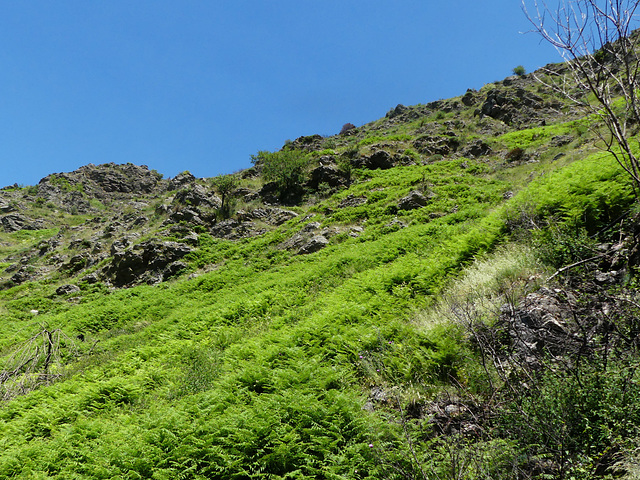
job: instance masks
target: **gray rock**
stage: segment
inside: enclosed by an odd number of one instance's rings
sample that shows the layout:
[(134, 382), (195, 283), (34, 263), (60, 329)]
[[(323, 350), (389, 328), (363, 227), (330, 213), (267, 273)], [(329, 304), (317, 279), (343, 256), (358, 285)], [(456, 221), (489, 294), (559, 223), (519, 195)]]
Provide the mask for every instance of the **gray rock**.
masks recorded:
[(121, 239), (115, 240), (112, 244), (110, 248), (110, 252), (111, 256), (115, 255), (119, 252), (124, 251), (127, 247), (131, 245), (131, 240), (127, 237), (122, 237)]
[(321, 227), (321, 223), (319, 222), (311, 222), (307, 224), (301, 229), (302, 234), (303, 233), (309, 233), (314, 231)]
[(477, 101), (476, 97), (477, 91), (470, 89), (468, 89), (464, 96), (461, 99), (462, 103), (466, 106), (468, 107), (473, 105)]
[(89, 284), (94, 284), (98, 283), (99, 279), (99, 277), (94, 273), (92, 273), (82, 278), (82, 282), (83, 281)]
[(70, 284), (66, 284), (61, 286), (56, 289), (56, 295), (63, 295), (80, 292), (82, 290), (76, 285)]
[(155, 278), (162, 278), (163, 273), (169, 265), (181, 259), (193, 250), (189, 246), (176, 242), (149, 240), (124, 251), (117, 251), (113, 257), (111, 262), (104, 270), (105, 275), (112, 279), (115, 286), (124, 286), (143, 282)]
[(324, 139), (321, 135), (316, 134), (314, 135), (306, 136), (302, 136), (293, 141), (287, 148), (297, 149), (307, 151), (315, 151), (320, 150)]
[(489, 145), (481, 140), (477, 139), (469, 144), (462, 152), (462, 155), (467, 157), (471, 156), (472, 157), (479, 157), (489, 155), (492, 151)]
[(175, 177), (169, 181), (169, 190), (176, 190), (192, 184), (196, 181), (196, 177), (189, 172), (182, 172)]
[(316, 191), (322, 183), (334, 188), (345, 186), (347, 182), (342, 173), (338, 169), (333, 166), (327, 165), (320, 165), (311, 172), (309, 181), (307, 185)]
[(188, 206), (191, 208), (198, 207), (203, 207), (220, 208), (221, 204), (221, 200), (212, 192), (208, 190), (200, 184), (195, 184), (178, 191), (174, 197), (173, 204), (178, 204)]
[(30, 281), (35, 279), (37, 275), (37, 271), (31, 266), (26, 265), (21, 267), (20, 267), (18, 271), (12, 276), (10, 280), (15, 284), (21, 284), (27, 281)]
[(397, 106), (386, 114), (386, 118), (394, 118), (401, 115), (407, 111), (408, 109), (407, 107), (401, 104), (398, 104)]
[(5, 213), (9, 213), (13, 211), (15, 211), (15, 209), (11, 204), (0, 201), (0, 212)]
[(187, 264), (181, 261), (173, 262), (166, 267), (163, 273), (163, 278), (168, 278), (173, 277), (179, 274), (188, 268)]
[(354, 195), (350, 194), (338, 204), (338, 208), (356, 207), (367, 203), (367, 197), (355, 197)]
[(570, 135), (561, 135), (559, 136), (554, 136), (551, 140), (551, 145), (556, 147), (560, 147), (566, 145), (570, 143), (574, 140), (574, 137)]
[(0, 218), (0, 222), (5, 232), (9, 233), (18, 231), (23, 230), (37, 230), (36, 226), (33, 224), (33, 220), (26, 216), (16, 213), (11, 213)]
[(419, 153), (426, 155), (448, 155), (458, 149), (459, 145), (459, 141), (455, 136), (445, 135), (424, 135), (413, 141), (413, 145)]
[(275, 207), (266, 206), (264, 207), (258, 208), (248, 211), (239, 211), (236, 215), (238, 221), (242, 222), (254, 220), (259, 220), (269, 225), (278, 226), (298, 216), (298, 214), (292, 211)]
[(364, 162), (364, 166), (369, 169), (388, 169), (393, 167), (394, 165), (393, 159), (389, 153), (383, 150), (371, 154), (373, 155), (366, 158)]
[(428, 200), (423, 194), (416, 190), (414, 190), (404, 197), (398, 202), (398, 210), (411, 210), (423, 207), (427, 205)]
[(68, 263), (63, 265), (62, 268), (63, 269), (73, 273), (77, 272), (89, 266), (93, 263), (91, 256), (86, 253), (75, 255), (70, 259)]
[(298, 252), (300, 254), (308, 254), (316, 252), (322, 249), (328, 245), (329, 241), (322, 235), (314, 235), (309, 242), (302, 246)]
[(77, 171), (85, 174), (88, 178), (92, 180), (105, 192), (112, 193), (151, 193), (158, 185), (162, 177), (162, 175), (154, 171), (150, 171), (147, 166), (143, 165), (139, 166), (130, 163), (122, 165), (117, 165), (112, 163), (95, 166), (93, 165), (82, 167)]
[(407, 227), (407, 224), (397, 218), (393, 218), (395, 219), (393, 220), (384, 226), (386, 227), (393, 230), (394, 231)]

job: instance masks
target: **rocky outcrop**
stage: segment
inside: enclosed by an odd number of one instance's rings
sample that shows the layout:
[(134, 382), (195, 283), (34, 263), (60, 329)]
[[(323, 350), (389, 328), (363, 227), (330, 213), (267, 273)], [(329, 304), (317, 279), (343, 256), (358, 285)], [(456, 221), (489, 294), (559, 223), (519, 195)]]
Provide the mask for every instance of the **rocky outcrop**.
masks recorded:
[(445, 156), (457, 151), (460, 141), (453, 135), (440, 135), (436, 136), (432, 135), (425, 135), (416, 139), (413, 143), (413, 147), (420, 153), (424, 155), (441, 155)]
[(220, 208), (221, 204), (221, 200), (214, 193), (203, 186), (198, 184), (194, 184), (182, 189), (175, 194), (173, 202), (174, 205), (178, 204), (191, 207), (201, 207)]
[(351, 207), (351, 208), (360, 206), (366, 204), (368, 200), (366, 197), (357, 197), (351, 194), (350, 194), (338, 204), (337, 208), (347, 208)]
[(465, 157), (480, 157), (490, 155), (492, 151), (491, 147), (485, 142), (479, 139), (478, 139), (469, 143), (462, 151), (462, 155)]
[(91, 200), (107, 203), (114, 201), (166, 190), (166, 182), (162, 180), (162, 175), (157, 172), (149, 170), (147, 166), (138, 166), (130, 163), (122, 165), (110, 163), (99, 165), (90, 164), (68, 173), (58, 173), (49, 175), (41, 180), (37, 187), (37, 196), (61, 209), (71, 213), (88, 213), (94, 211)]
[(315, 134), (315, 135), (306, 136), (302, 136), (298, 138), (289, 144), (285, 146), (286, 148), (295, 149), (306, 151), (315, 151), (321, 149), (324, 138), (320, 135)]
[[(281, 244), (280, 247), (281, 248), (293, 251), (299, 254), (310, 254), (318, 251), (329, 245), (330, 239), (342, 231), (338, 227), (322, 228), (320, 222), (310, 222), (304, 226), (301, 230), (292, 237)], [(356, 237), (358, 232), (362, 230), (360, 227), (353, 227), (352, 232)]]
[(380, 150), (370, 155), (354, 159), (351, 160), (351, 164), (356, 168), (365, 168), (373, 170), (378, 169), (391, 169), (394, 165), (394, 159), (391, 154), (384, 150)]
[(26, 216), (16, 213), (10, 213), (10, 214), (0, 217), (0, 224), (5, 232), (9, 233), (24, 230), (37, 230), (45, 228), (45, 224), (44, 220), (34, 220)]
[(255, 222), (249, 221), (240, 221), (235, 218), (230, 218), (217, 223), (211, 228), (209, 232), (213, 237), (231, 240), (237, 240), (262, 235), (267, 232), (267, 229)]
[(347, 186), (347, 178), (339, 169), (332, 165), (321, 165), (310, 172), (310, 179), (306, 185), (313, 190), (317, 190), (321, 184), (324, 184), (334, 188)]
[(258, 220), (272, 226), (278, 226), (298, 216), (298, 214), (292, 211), (275, 207), (264, 206), (247, 211), (241, 211), (237, 212), (236, 217), (238, 221), (242, 222)]
[(210, 228), (210, 234), (215, 237), (230, 240), (235, 240), (263, 235), (269, 230), (264, 226), (269, 226), (273, 227), (278, 226), (298, 216), (298, 214), (289, 210), (268, 206), (266, 206), (246, 211), (242, 210), (238, 211), (235, 217), (218, 222)]
[(154, 171), (150, 171), (146, 165), (138, 166), (130, 163), (122, 165), (118, 165), (111, 163), (95, 166), (88, 166), (79, 168), (76, 172), (83, 173), (99, 187), (105, 192), (132, 193), (150, 193), (155, 189), (162, 178), (162, 175)]
[(316, 252), (324, 248), (329, 244), (329, 240), (323, 235), (314, 235), (305, 243), (299, 248), (298, 253), (301, 254), (308, 254)]
[(16, 210), (15, 206), (0, 199), (0, 212), (4, 213), (8, 213), (12, 212)]
[(38, 270), (31, 266), (27, 265), (23, 265), (11, 276), (10, 281), (13, 284), (18, 285), (28, 281), (31, 281), (36, 279), (38, 275)]
[(461, 101), (464, 105), (468, 107), (472, 106), (478, 102), (479, 100), (479, 96), (477, 91), (473, 89), (468, 89), (466, 93), (462, 96)]
[(514, 125), (520, 127), (535, 125), (545, 121), (545, 118), (551, 115), (555, 115), (557, 110), (563, 106), (558, 100), (550, 103), (545, 103), (541, 97), (521, 87), (513, 87), (511, 88), (495, 88), (488, 92), (482, 106), (476, 112), (476, 114), (484, 115), (501, 121), (509, 125)]
[(144, 282), (151, 283), (158, 283), (176, 273), (176, 267), (174, 263), (180, 260), (192, 250), (189, 246), (180, 243), (168, 241), (163, 242), (156, 240), (150, 240), (136, 245), (126, 250), (116, 250), (110, 264), (104, 269), (104, 273), (112, 282), (115, 286), (120, 287)]
[(66, 285), (62, 285), (56, 289), (56, 295), (68, 295), (68, 294), (80, 292), (81, 290), (77, 285), (69, 284), (64, 284)]
[(192, 185), (196, 181), (196, 177), (189, 172), (185, 171), (177, 175), (173, 178), (169, 180), (169, 187), (168, 185), (169, 190), (177, 190)]

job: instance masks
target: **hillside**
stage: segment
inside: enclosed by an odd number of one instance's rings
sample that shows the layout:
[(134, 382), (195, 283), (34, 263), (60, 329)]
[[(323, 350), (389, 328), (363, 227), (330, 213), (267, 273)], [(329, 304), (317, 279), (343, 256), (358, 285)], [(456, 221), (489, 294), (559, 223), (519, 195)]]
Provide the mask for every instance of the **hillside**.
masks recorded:
[[(40, 479), (449, 478), (591, 478), (638, 475), (637, 456), (640, 423), (637, 346), (639, 302), (635, 289), (639, 236), (632, 186), (613, 158), (600, 151), (593, 133), (595, 123), (530, 75), (513, 76), (458, 97), (422, 105), (393, 107), (383, 118), (359, 127), (346, 125), (338, 136), (302, 136), (276, 152), (257, 152), (252, 168), (213, 179), (197, 179), (187, 171), (170, 180), (142, 165), (87, 165), (73, 172), (50, 174), (34, 186), (11, 186), (0, 189), (0, 311), (3, 327), (0, 337), (0, 478)], [(545, 71), (563, 72), (564, 65), (550, 65)]]

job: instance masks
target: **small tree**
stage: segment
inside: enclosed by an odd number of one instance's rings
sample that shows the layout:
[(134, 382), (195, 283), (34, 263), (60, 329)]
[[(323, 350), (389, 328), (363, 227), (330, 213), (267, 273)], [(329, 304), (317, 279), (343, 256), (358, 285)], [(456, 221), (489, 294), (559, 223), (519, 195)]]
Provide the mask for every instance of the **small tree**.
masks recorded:
[(237, 178), (232, 175), (222, 175), (214, 178), (212, 181), (212, 185), (221, 198), (221, 202), (220, 213), (225, 220), (231, 215), (230, 200), (231, 193), (237, 188), (238, 182)]
[(259, 151), (257, 155), (252, 155), (252, 163), (257, 166), (261, 167), (263, 178), (267, 181), (275, 182), (281, 201), (287, 195), (296, 191), (304, 181), (304, 177), (305, 169), (308, 165), (308, 161), (305, 155), (299, 151), (295, 150), (283, 150), (278, 152)]
[(526, 70), (524, 66), (520, 65), (515, 67), (514, 67), (512, 71), (514, 75), (521, 76), (525, 75), (526, 74)]
[(347, 132), (356, 128), (354, 124), (350, 123), (347, 123), (343, 125), (339, 133), (341, 135), (346, 133)]
[[(631, 137), (636, 133), (640, 119), (640, 106), (638, 100), (640, 65), (638, 51), (639, 34), (631, 32), (640, 0), (561, 0), (556, 8), (551, 8), (542, 0), (522, 0), (523, 10), (539, 35), (558, 50), (565, 60), (570, 82), (566, 81), (565, 74), (549, 68), (543, 70), (547, 78), (538, 77), (541, 81), (601, 120), (606, 129), (595, 127), (595, 131), (604, 146), (604, 150), (612, 154), (624, 170), (630, 175), (637, 198), (640, 191), (640, 163), (631, 144)], [(532, 8), (526, 8), (529, 2)]]

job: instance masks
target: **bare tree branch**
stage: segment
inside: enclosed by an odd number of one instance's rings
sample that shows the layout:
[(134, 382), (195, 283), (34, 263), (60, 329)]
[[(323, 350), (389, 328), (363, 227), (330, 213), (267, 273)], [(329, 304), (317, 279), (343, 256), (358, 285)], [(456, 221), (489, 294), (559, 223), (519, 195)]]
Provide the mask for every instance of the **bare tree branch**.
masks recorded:
[(533, 26), (533, 30), (547, 42), (555, 47), (565, 61), (563, 73), (548, 68), (542, 69), (542, 74), (537, 76), (540, 81), (581, 108), (594, 119), (599, 119), (592, 126), (603, 150), (611, 154), (630, 177), (637, 198), (640, 193), (640, 161), (635, 152), (635, 135), (640, 127), (640, 106), (638, 96), (640, 85), (640, 60), (638, 52), (640, 33), (634, 32), (640, 0), (561, 0), (556, 8), (552, 8), (543, 0), (522, 0), (522, 9)]

